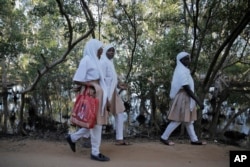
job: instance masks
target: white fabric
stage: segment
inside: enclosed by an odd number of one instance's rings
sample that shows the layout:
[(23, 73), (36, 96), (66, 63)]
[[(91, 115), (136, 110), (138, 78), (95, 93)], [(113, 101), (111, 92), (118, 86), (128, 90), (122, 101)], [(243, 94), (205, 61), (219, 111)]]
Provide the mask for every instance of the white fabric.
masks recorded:
[(96, 126), (92, 129), (90, 129), (91, 140), (91, 144), (92, 148), (91, 151), (92, 155), (96, 155), (97, 156), (100, 152), (99, 147), (100, 149), (102, 134), (102, 125), (94, 125)]
[(198, 141), (198, 138), (196, 134), (195, 133), (194, 127), (193, 123), (189, 122), (187, 122), (185, 123), (186, 129), (190, 138), (192, 142), (194, 142)]
[(116, 136), (116, 140), (123, 140), (123, 134), (124, 120), (124, 113), (119, 113), (115, 115), (115, 124)]
[(107, 56), (107, 51), (111, 48), (115, 48), (110, 44), (108, 44), (108, 45), (104, 47), (103, 54), (100, 60), (101, 62), (102, 70), (104, 75), (104, 79), (108, 90), (108, 98), (110, 102), (112, 98), (112, 96), (114, 91), (116, 91), (117, 84), (118, 82), (117, 75), (113, 62), (113, 58), (111, 59), (110, 60)]
[(81, 137), (88, 138), (90, 137), (90, 130), (85, 128), (80, 128), (79, 130), (74, 133), (73, 132), (70, 136), (73, 143), (74, 141), (74, 143), (78, 141)]
[(95, 63), (90, 57), (91, 56), (87, 56), (83, 58), (82, 58), (80, 62), (79, 66), (73, 78), (74, 81), (84, 82), (96, 80), (100, 79), (100, 74), (97, 67)]
[(74, 134), (73, 132), (70, 136), (73, 143), (74, 141), (74, 143), (78, 141), (81, 137), (88, 138), (90, 135), (91, 139), (91, 151), (92, 155), (98, 155), (100, 152), (99, 148), (100, 148), (101, 141), (102, 127), (101, 125), (95, 125), (94, 128), (91, 129), (81, 128), (77, 131)]
[[(103, 54), (100, 60), (101, 62), (102, 70), (104, 75), (104, 79), (107, 86), (108, 94), (108, 100), (111, 101), (113, 94), (114, 91), (117, 91), (117, 85), (118, 83), (117, 74), (114, 66), (113, 59), (114, 58), (110, 59), (107, 56), (107, 52), (110, 48), (114, 48), (115, 47), (110, 44), (109, 44), (104, 47)], [(116, 136), (116, 140), (123, 140), (123, 127), (124, 123), (123, 112), (121, 113), (119, 113), (114, 116), (115, 118), (115, 124)]]
[[(162, 139), (167, 140), (168, 140), (168, 139), (171, 134), (181, 123), (182, 122), (171, 121), (167, 127), (164, 132), (161, 136)], [(187, 122), (185, 123), (184, 123), (189, 136), (191, 141), (193, 142), (198, 141), (198, 138), (196, 134), (195, 133), (193, 123), (189, 123)]]
[(103, 97), (102, 110), (102, 114), (101, 114), (103, 117), (104, 110), (105, 104), (106, 106), (107, 96), (107, 89), (102, 72), (100, 65), (100, 62), (97, 56), (98, 49), (102, 47), (103, 43), (96, 39), (90, 39), (86, 44), (83, 53), (83, 57), (80, 62), (79, 66), (73, 78), (74, 81), (85, 82), (95, 80), (100, 80), (100, 85), (103, 90)]
[(182, 122), (171, 121), (166, 128), (164, 132), (161, 136), (162, 139), (167, 140), (168, 140), (169, 137), (172, 133), (181, 123)]
[[(184, 85), (189, 85), (190, 89), (194, 92), (194, 82), (192, 77), (190, 73), (190, 70), (181, 63), (180, 60), (181, 59), (186, 56), (190, 54), (186, 52), (181, 52), (177, 55), (176, 62), (177, 64), (175, 69), (174, 72), (171, 84), (170, 97), (172, 99), (174, 99), (175, 96), (178, 92)], [(194, 100), (190, 96), (190, 111), (194, 111), (193, 110), (196, 104)]]

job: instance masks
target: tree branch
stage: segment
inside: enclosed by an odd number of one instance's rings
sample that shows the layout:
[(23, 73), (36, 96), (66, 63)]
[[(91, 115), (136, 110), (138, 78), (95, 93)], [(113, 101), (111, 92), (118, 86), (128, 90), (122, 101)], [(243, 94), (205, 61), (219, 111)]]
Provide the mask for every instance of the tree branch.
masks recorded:
[[(66, 58), (69, 54), (72, 49), (80, 42), (84, 39), (88, 37), (94, 30), (95, 26), (90, 26), (90, 29), (84, 34), (73, 42), (72, 41), (73, 31), (70, 20), (67, 14), (63, 11), (63, 7), (60, 1), (61, 0), (57, 0), (58, 4), (58, 6), (60, 9), (60, 13), (64, 16), (67, 21), (70, 35), (68, 43), (68, 47), (67, 49), (61, 57), (50, 64), (45, 65), (44, 69), (38, 70), (38, 73), (34, 80), (32, 84), (24, 90), (19, 93), (24, 94), (33, 90), (42, 77), (44, 75), (48, 72), (54, 68), (59, 64), (66, 60)], [(94, 18), (89, 16), (91, 15), (91, 13), (87, 13), (89, 14), (88, 16), (85, 14), (86, 17), (90, 17), (91, 18), (92, 22), (94, 22), (92, 19)], [(87, 11), (90, 11), (88, 7), (89, 6), (85, 6)], [(45, 62), (47, 61), (45, 60), (44, 60)]]
[[(249, 14), (250, 16), (250, 11), (248, 11), (243, 18), (239, 23), (228, 37), (222, 44), (216, 52), (210, 65), (207, 71), (206, 77), (205, 78), (203, 84), (205, 88), (206, 91), (210, 86), (216, 75), (216, 74), (221, 67), (220, 65), (216, 66), (215, 67), (217, 60), (218, 60), (221, 53), (228, 44), (233, 43), (238, 36), (244, 29), (248, 24), (250, 21), (250, 19)], [(228, 49), (230, 49), (231, 46), (227, 48)], [(218, 63), (221, 64), (222, 62)]]

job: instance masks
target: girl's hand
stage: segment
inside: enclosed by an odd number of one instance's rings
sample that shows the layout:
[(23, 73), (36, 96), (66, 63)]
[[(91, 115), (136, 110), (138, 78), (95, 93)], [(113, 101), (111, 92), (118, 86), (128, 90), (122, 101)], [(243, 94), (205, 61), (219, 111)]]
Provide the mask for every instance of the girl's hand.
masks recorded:
[(121, 89), (126, 90), (127, 89), (127, 85), (124, 83), (119, 83), (118, 88)]
[(108, 111), (110, 111), (111, 105), (112, 104), (108, 101), (110, 100), (107, 100), (106, 105)]

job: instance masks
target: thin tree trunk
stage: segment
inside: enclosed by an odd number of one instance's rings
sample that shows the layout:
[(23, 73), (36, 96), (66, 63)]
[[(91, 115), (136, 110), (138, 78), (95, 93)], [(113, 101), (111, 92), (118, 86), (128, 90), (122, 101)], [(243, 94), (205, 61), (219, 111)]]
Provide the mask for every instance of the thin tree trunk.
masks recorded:
[(8, 91), (6, 75), (6, 68), (5, 61), (3, 60), (1, 61), (2, 71), (2, 95), (3, 105), (2, 103), (4, 116), (3, 127), (3, 132), (4, 134), (7, 133), (7, 125), (9, 116), (8, 111), (8, 100), (7, 102), (8, 95)]
[(8, 103), (7, 99), (8, 95), (8, 90), (6, 86), (3, 86), (2, 90), (3, 104), (4, 121), (3, 128), (3, 133), (6, 134), (8, 130), (7, 128), (8, 128), (7, 124), (8, 125), (9, 112), (8, 111)]
[(23, 128), (23, 113), (25, 101), (25, 94), (23, 93), (22, 92), (21, 97), (20, 112), (19, 118), (20, 118), (18, 126), (18, 134), (26, 134), (25, 130)]

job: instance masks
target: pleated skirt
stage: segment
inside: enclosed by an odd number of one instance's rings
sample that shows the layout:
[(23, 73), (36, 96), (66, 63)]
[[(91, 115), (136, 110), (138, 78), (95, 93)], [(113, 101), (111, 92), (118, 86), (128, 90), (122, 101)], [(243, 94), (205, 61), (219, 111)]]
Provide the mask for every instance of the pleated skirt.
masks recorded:
[(112, 98), (110, 102), (110, 111), (113, 115), (117, 115), (116, 114), (124, 112), (125, 110), (124, 104), (121, 98), (117, 92), (116, 89), (113, 93)]
[(181, 89), (176, 95), (175, 98), (171, 101), (171, 105), (168, 117), (169, 120), (181, 122), (191, 122), (197, 120), (197, 113), (196, 108), (192, 111), (190, 111), (190, 101), (191, 97), (187, 94), (185, 90)]

